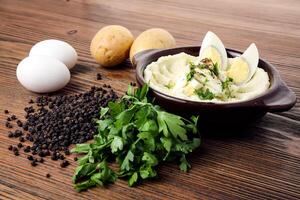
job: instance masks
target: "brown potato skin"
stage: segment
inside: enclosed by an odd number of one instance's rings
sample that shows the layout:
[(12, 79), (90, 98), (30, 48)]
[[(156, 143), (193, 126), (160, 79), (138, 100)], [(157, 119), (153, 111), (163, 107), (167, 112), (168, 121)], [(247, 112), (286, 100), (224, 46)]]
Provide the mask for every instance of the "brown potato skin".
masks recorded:
[(98, 31), (94, 37), (91, 42), (90, 49), (92, 57), (96, 60), (97, 63), (104, 67), (112, 67), (117, 65), (121, 63), (128, 58), (131, 45), (132, 45), (134, 38), (131, 32), (126, 28), (122, 26), (116, 25), (110, 25), (104, 27)]
[(159, 28), (151, 28), (141, 33), (134, 41), (131, 47), (130, 52), (130, 59), (132, 62), (132, 58), (135, 54), (144, 50), (151, 49), (157, 49), (172, 48), (176, 46), (176, 42), (173, 36), (167, 31), (163, 29)]

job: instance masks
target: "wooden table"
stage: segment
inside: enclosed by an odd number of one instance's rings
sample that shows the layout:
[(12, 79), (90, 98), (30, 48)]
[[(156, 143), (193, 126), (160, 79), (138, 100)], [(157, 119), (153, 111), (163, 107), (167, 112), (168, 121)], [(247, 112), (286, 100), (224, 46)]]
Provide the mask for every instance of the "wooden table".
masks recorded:
[[(112, 70), (100, 68), (90, 56), (89, 47), (93, 35), (104, 25), (119, 24), (129, 28), (135, 36), (147, 28), (161, 27), (170, 31), (176, 39), (178, 46), (199, 44), (207, 30), (215, 31), (222, 39), (227, 47), (243, 50), (253, 41), (257, 44), (261, 56), (275, 65), (288, 85), (299, 97), (300, 93), (300, 0), (270, 0), (266, 1), (254, 0), (243, 1), (237, 0), (224, 1), (220, 0), (188, 0), (132, 1), (116, 0), (54, 0), (0, 0), (0, 107), (1, 111), (0, 142), (0, 199), (140, 199), (300, 199), (300, 105), (298, 100), (296, 106), (288, 112), (267, 114), (260, 122), (247, 130), (233, 136), (227, 132), (222, 133), (223, 137), (205, 137), (201, 149), (189, 156), (193, 169), (188, 173), (181, 173), (174, 164), (163, 165), (159, 171), (160, 176), (158, 180), (146, 182), (134, 188), (128, 187), (126, 181), (121, 180), (107, 188), (93, 188), (87, 192), (77, 193), (72, 186), (71, 179), (76, 163), (72, 160), (73, 156), (68, 157), (72, 165), (65, 169), (60, 168), (58, 162), (47, 159), (45, 164), (32, 168), (23, 153), (18, 158), (7, 150), (9, 144), (17, 144), (16, 140), (7, 137), (7, 130), (4, 125), (5, 121), (4, 109), (8, 109), (20, 117), (24, 116), (23, 108), (31, 97), (38, 96), (26, 90), (18, 83), (15, 73), (17, 64), (25, 57), (33, 44), (44, 39), (55, 38), (67, 41), (75, 47), (79, 54), (79, 63), (72, 71), (72, 81), (62, 92), (69, 94), (86, 90), (93, 85), (111, 84), (120, 95), (125, 91), (129, 82), (134, 80), (135, 70), (129, 66)], [(97, 72), (103, 74), (103, 80), (97, 82), (96, 77)], [(49, 180), (45, 176), (49, 171), (52, 175)]]

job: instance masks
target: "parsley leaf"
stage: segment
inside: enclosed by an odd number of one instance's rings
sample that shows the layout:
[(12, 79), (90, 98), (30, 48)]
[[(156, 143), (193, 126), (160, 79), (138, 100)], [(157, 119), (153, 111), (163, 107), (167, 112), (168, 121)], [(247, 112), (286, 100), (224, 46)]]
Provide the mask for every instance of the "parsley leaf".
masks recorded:
[(122, 164), (121, 167), (122, 170), (126, 170), (129, 171), (130, 169), (130, 165), (131, 167), (130, 161), (132, 162), (134, 159), (134, 154), (129, 150), (125, 158), (124, 159)]
[(149, 165), (154, 166), (158, 164), (158, 161), (156, 157), (154, 157), (156, 156), (147, 152), (144, 152), (142, 159), (144, 161)]
[(141, 178), (144, 179), (155, 177), (157, 174), (157, 172), (150, 166), (142, 166), (139, 171)]
[(117, 136), (115, 136), (111, 144), (111, 149), (112, 153), (114, 153), (118, 151), (118, 150), (122, 150), (123, 148), (123, 141), (121, 137)]
[[(72, 179), (75, 184), (75, 189), (78, 191), (84, 190), (90, 187), (98, 185), (101, 186), (104, 184), (115, 181), (117, 177), (115, 173), (109, 168), (106, 162), (107, 161), (103, 161), (97, 164), (92, 164), (88, 163), (84, 165), (82, 165), (76, 168), (75, 173)], [(76, 182), (81, 179), (84, 178), (85, 180), (79, 183)]]
[(134, 172), (128, 181), (128, 185), (131, 186), (132, 186), (137, 182), (138, 178), (138, 173), (136, 172)]
[(185, 124), (184, 123), (179, 116), (169, 113), (163, 111), (159, 111), (161, 112), (158, 112), (158, 116), (160, 116), (161, 123), (164, 123), (168, 129), (175, 138), (179, 137), (182, 140), (187, 140), (187, 137), (185, 128), (181, 127)]
[(190, 167), (191, 169), (191, 166), (187, 161), (185, 156), (184, 153), (180, 159), (181, 164), (180, 165), (180, 170), (185, 171), (183, 172), (187, 172)]

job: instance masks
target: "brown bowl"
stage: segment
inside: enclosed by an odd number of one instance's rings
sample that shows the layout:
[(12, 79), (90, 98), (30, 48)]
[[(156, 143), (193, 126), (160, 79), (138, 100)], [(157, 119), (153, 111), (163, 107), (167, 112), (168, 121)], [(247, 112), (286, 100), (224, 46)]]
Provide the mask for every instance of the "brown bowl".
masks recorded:
[[(270, 88), (264, 93), (256, 97), (246, 101), (231, 103), (225, 103), (198, 102), (181, 99), (165, 94), (154, 89), (150, 88), (150, 93), (155, 99), (158, 104), (168, 111), (186, 116), (195, 115), (199, 115), (201, 122), (217, 124), (242, 124), (252, 122), (262, 117), (268, 112), (280, 112), (289, 110), (296, 104), (296, 96), (287, 86), (281, 78), (274, 66), (260, 58), (258, 66), (266, 71), (270, 78)], [(147, 65), (163, 56), (172, 55), (184, 52), (191, 55), (197, 56), (199, 53), (200, 46), (194, 46), (190, 47), (183, 47), (161, 50), (152, 49), (141, 52), (135, 55), (133, 59), (133, 64), (136, 68), (136, 78), (139, 85), (145, 84), (144, 75), (144, 71)], [(227, 49), (227, 53), (228, 57), (234, 57), (239, 56), (243, 53), (231, 49)]]

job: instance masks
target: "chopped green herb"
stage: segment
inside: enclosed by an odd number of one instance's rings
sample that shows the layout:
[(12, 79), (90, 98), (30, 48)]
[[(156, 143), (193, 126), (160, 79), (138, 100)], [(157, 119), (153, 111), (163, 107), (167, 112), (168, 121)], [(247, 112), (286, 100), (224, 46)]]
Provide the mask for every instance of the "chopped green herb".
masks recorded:
[[(197, 127), (197, 117), (193, 117), (189, 120), (162, 110), (159, 106), (152, 104), (150, 100), (147, 96), (148, 89), (148, 85), (144, 85), (141, 89), (134, 89), (130, 86), (126, 96), (115, 102), (110, 102), (106, 108), (102, 108), (99, 116), (98, 125), (98, 134), (94, 136), (94, 141), (89, 144), (78, 144), (71, 152), (84, 154), (78, 161), (78, 165), (72, 179), (77, 191), (84, 190), (94, 186), (102, 186), (106, 184), (115, 182), (118, 176), (127, 179), (129, 186), (133, 186), (141, 180), (148, 179), (157, 176), (157, 168), (162, 162), (178, 160), (180, 163), (179, 167), (182, 171), (186, 171), (191, 167), (186, 159), (186, 155), (201, 145)], [(119, 167), (117, 171), (112, 170), (106, 161), (116, 160)]]
[[(189, 64), (190, 68), (190, 72), (188, 73), (186, 77), (187, 81), (189, 81), (193, 78), (196, 73), (195, 69), (197, 68), (201, 69), (205, 69), (209, 70), (212, 76), (219, 76), (219, 68), (218, 63), (214, 63), (209, 59), (207, 60), (205, 60), (204, 64), (203, 62), (202, 64), (203, 60), (198, 64), (197, 64), (190, 62)], [(202, 75), (202, 73), (199, 74)]]
[(170, 82), (166, 85), (164, 86), (167, 87), (169, 89), (171, 89), (176, 85), (172, 82)]
[(196, 66), (194, 63), (190, 62), (189, 64), (190, 68), (190, 71), (186, 76), (187, 81), (193, 80), (192, 79), (194, 76), (196, 72), (195, 70)]
[(226, 89), (232, 84), (233, 80), (233, 79), (229, 77), (223, 82), (222, 83), (222, 90), (225, 90)]
[(204, 82), (204, 86), (205, 85), (209, 82), (207, 78), (205, 78)]
[(223, 83), (222, 81), (222, 90), (225, 95), (226, 98), (230, 98), (234, 97), (233, 95), (230, 87), (233, 83), (233, 79), (228, 77)]
[(218, 63), (214, 63), (213, 65), (213, 69), (212, 70), (214, 74), (218, 77), (219, 75), (219, 68)]
[(203, 100), (211, 100), (215, 98), (215, 96), (207, 87), (206, 89), (203, 87), (195, 90), (195, 94), (198, 95), (199, 98)]
[(194, 76), (195, 72), (194, 70), (191, 70), (187, 75), (186, 77), (187, 81), (191, 81)]

